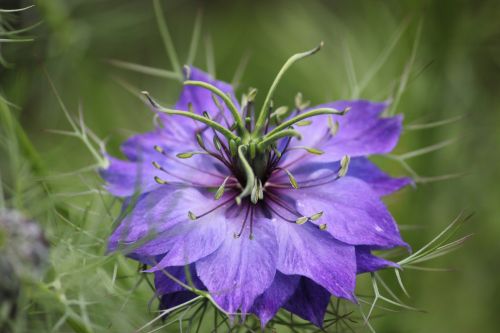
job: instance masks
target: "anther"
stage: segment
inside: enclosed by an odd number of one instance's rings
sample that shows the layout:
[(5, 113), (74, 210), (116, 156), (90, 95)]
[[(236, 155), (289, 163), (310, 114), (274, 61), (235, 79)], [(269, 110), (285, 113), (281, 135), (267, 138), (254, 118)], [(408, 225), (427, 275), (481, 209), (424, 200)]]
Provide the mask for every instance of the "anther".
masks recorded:
[(327, 224), (320, 224), (319, 227), (320, 230), (326, 230), (327, 228)]
[(156, 151), (162, 154), (164, 154), (164, 152), (163, 148), (157, 145), (155, 145), (154, 148)]
[(323, 212), (319, 212), (319, 213), (314, 214), (309, 218), (313, 221), (315, 221), (321, 218), (323, 214)]
[(343, 177), (347, 174), (350, 161), (350, 157), (346, 155), (341, 159), (340, 164), (340, 168), (337, 174), (338, 178)]
[(206, 150), (206, 148), (202, 137), (200, 133), (196, 133), (196, 139), (198, 144), (202, 149)]
[(153, 160), (152, 164), (155, 168), (161, 170), (162, 168), (160, 164), (158, 162), (154, 161)]
[(299, 186), (295, 178), (292, 173), (288, 170), (287, 169), (283, 169), (288, 176), (290, 183), (294, 189), (298, 189), (299, 187)]
[(328, 126), (330, 130), (330, 134), (331, 136), (335, 136), (337, 133), (339, 128), (339, 124), (337, 120), (333, 120), (333, 117), (330, 115), (328, 118)]
[(205, 154), (205, 152), (183, 152), (185, 153), (180, 153), (176, 154), (176, 157), (183, 159), (187, 159), (192, 157), (194, 155), (201, 154)]
[(282, 153), (275, 147), (272, 148), (274, 152), (278, 158), (281, 158)]
[(248, 102), (253, 102), (255, 99), (257, 93), (257, 89), (255, 88), (250, 88), (248, 94), (246, 95), (247, 101)]
[(226, 183), (230, 177), (231, 176), (227, 176), (224, 180), (222, 184), (219, 187), (215, 194), (215, 200), (219, 200), (221, 198), (225, 191), (225, 187)]
[(222, 207), (231, 201), (235, 199), (235, 196), (232, 196), (232, 197), (224, 201), (216, 206), (212, 208), (211, 208), (203, 213), (198, 215), (194, 214), (192, 211), (188, 211), (188, 217), (192, 220), (199, 219), (204, 217), (208, 215), (213, 212)]
[(295, 222), (300, 225), (305, 224), (309, 219), (309, 217), (302, 216), (302, 217), (297, 218)]
[(223, 109), (224, 111), (224, 107), (221, 104), (218, 98), (215, 94), (211, 93), (213, 94), (211, 96), (214, 103), (218, 109), (222, 111)]
[(303, 100), (303, 96), (301, 92), (298, 92), (295, 98), (295, 105), (298, 110), (302, 110), (306, 108), (310, 105), (310, 101), (305, 101)]
[(263, 185), (260, 179), (258, 181), (258, 198), (259, 200), (263, 200), (264, 196)]
[(258, 192), (259, 192), (257, 179), (254, 180), (254, 185), (253, 185), (250, 197), (252, 203), (256, 204), (258, 201)]
[(285, 118), (288, 112), (288, 107), (284, 106), (280, 106), (271, 114), (271, 118), (277, 118), (275, 119), (279, 122), (282, 118)]
[(154, 180), (157, 181), (155, 182), (161, 185), (163, 185), (168, 184), (168, 182), (158, 177), (159, 176), (154, 176)]
[(214, 146), (217, 151), (221, 151), (222, 148), (221, 143), (219, 140), (218, 136), (214, 134), (213, 139)]

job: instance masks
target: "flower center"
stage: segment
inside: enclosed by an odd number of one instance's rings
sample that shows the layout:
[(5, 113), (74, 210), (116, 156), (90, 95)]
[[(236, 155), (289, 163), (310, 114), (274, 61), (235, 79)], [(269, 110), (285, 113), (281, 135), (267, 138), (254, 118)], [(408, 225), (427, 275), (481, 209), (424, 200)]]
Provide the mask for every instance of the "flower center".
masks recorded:
[[(287, 151), (291, 139), (295, 137), (300, 139), (301, 135), (293, 126), (309, 122), (310, 118), (322, 115), (344, 115), (349, 109), (339, 110), (331, 108), (318, 108), (305, 111), (308, 103), (303, 103), (301, 95), (297, 95), (295, 111), (289, 112), (287, 108), (273, 108), (272, 96), (282, 77), (289, 67), (297, 61), (313, 54), (320, 50), (323, 42), (318, 47), (306, 52), (296, 54), (289, 58), (278, 73), (265, 98), (260, 112), (255, 112), (254, 101), (257, 91), (253, 89), (243, 96), (242, 108), (240, 112), (230, 96), (208, 82), (187, 80), (184, 85), (200, 87), (209, 90), (212, 94), (213, 100), (219, 110), (217, 116), (224, 116), (226, 109), (231, 113), (234, 123), (230, 126), (225, 126), (216, 121), (206, 111), (202, 115), (186, 110), (175, 110), (161, 107), (144, 91), (145, 96), (156, 110), (170, 115), (176, 115), (190, 118), (205, 125), (203, 129), (195, 134), (198, 144), (203, 151), (197, 152), (187, 152), (176, 155), (180, 158), (189, 158), (196, 154), (207, 154), (215, 158), (225, 165), (240, 184), (241, 192), (235, 199), (239, 205), (243, 198), (249, 197), (253, 205), (263, 199), (265, 186), (273, 172), (285, 172), (288, 176), (292, 187), (297, 188), (297, 183), (290, 171), (279, 167), (279, 163), (282, 157)], [(202, 133), (206, 130), (213, 130), (213, 146), (215, 150), (208, 148), (203, 140)], [(312, 147), (293, 147), (304, 149), (310, 153), (321, 154), (322, 152)], [(222, 196), (228, 177), (215, 194)], [(186, 68), (187, 76), (189, 78), (189, 68)]]

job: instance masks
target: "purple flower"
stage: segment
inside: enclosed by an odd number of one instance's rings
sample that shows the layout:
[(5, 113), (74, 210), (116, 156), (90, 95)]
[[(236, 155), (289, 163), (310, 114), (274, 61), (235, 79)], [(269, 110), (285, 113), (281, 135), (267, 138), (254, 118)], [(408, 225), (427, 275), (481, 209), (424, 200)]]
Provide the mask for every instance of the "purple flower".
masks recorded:
[(396, 223), (381, 200), (381, 196), (388, 195), (410, 183), (410, 179), (389, 177), (367, 159), (367, 155), (388, 153), (396, 146), (403, 122), (400, 116), (385, 118), (380, 116), (388, 104), (361, 100), (333, 102), (309, 109), (298, 97), (294, 111), (272, 108), (271, 96), (281, 76), (292, 62), (314, 52), (310, 51), (291, 58), (283, 68), (266, 98), (260, 113), (254, 110), (255, 91), (250, 90), (240, 106), (230, 85), (216, 80), (196, 68), (187, 69), (184, 88), (174, 109), (162, 108), (148, 96), (153, 109), (159, 116), (159, 124), (154, 131), (134, 136), (121, 146), (127, 161), (110, 157), (110, 166), (101, 172), (110, 193), (125, 198), (124, 217), (110, 238), (110, 251), (123, 250), (132, 258), (151, 266), (163, 308), (177, 305), (196, 296), (177, 282), (194, 284), (195, 288), (208, 291), (219, 307), (229, 313), (256, 314), (264, 326), (281, 307), (320, 326), (331, 295), (356, 302), (354, 292), (356, 275), (398, 265), (373, 255), (370, 251), (408, 245), (401, 239)]

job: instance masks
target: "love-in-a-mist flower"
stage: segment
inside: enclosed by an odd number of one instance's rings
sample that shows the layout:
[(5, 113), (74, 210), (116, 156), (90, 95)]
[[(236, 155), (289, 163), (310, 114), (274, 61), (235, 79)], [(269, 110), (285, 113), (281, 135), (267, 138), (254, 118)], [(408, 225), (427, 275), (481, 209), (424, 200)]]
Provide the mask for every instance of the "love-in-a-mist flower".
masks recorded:
[(273, 108), (272, 96), (285, 71), (296, 61), (316, 52), (319, 48), (292, 56), (281, 69), (259, 109), (255, 109), (256, 90), (250, 90), (238, 104), (231, 85), (216, 80), (196, 68), (186, 68), (184, 87), (174, 109), (163, 108), (146, 94), (152, 108), (158, 115), (157, 127), (151, 132), (133, 136), (121, 146), (127, 161), (109, 157), (110, 166), (101, 172), (111, 193), (125, 198), (124, 217), (110, 239), (109, 250), (123, 250), (131, 257), (151, 266), (158, 294), (162, 296), (162, 306), (167, 307), (179, 304), (196, 296), (177, 282), (192, 283), (197, 289), (207, 291), (220, 308), (231, 314), (256, 314), (264, 326), (282, 307), (320, 326), (331, 296), (355, 301), (354, 289), (357, 274), (396, 265), (371, 254), (372, 250), (405, 246), (394, 220), (380, 198), (410, 183), (408, 178), (393, 178), (384, 173), (367, 159), (367, 155), (388, 153), (395, 147), (401, 131), (402, 116), (383, 118), (381, 114), (388, 104), (361, 100), (332, 102), (309, 108), (299, 94), (295, 100), (295, 108)]

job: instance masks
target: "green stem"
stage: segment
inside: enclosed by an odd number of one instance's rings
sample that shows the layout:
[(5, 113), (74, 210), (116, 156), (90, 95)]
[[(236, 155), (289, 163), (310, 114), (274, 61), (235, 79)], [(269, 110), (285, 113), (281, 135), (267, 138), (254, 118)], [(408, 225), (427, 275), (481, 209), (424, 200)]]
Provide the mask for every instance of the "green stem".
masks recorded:
[(231, 113), (234, 119), (238, 126), (239, 130), (243, 132), (246, 131), (243, 121), (240, 115), (238, 110), (233, 102), (229, 96), (222, 91), (216, 87), (206, 82), (200, 81), (186, 80), (183, 85), (189, 85), (201, 87), (207, 89), (221, 98), (227, 106)]
[(50, 290), (47, 286), (42, 284), (37, 284), (39, 290), (54, 300), (56, 304), (57, 304), (63, 307), (67, 316), (66, 320), (69, 327), (76, 333), (92, 333), (93, 329), (86, 324), (80, 317), (79, 315), (72, 310), (62, 298), (58, 291)]
[(304, 52), (295, 54), (287, 60), (278, 73), (276, 77), (269, 90), (259, 115), (255, 128), (254, 133), (258, 133), (263, 127), (268, 116), (269, 110), (269, 105), (272, 97), (276, 88), (282, 77), (286, 72), (293, 64), (299, 60), (314, 54), (320, 50), (323, 45), (322, 41), (317, 47), (311, 50)]
[(348, 110), (344, 110), (340, 111), (332, 108), (318, 108), (301, 114), (280, 124), (271, 131), (264, 136), (264, 139), (274, 134), (291, 126), (296, 123), (308, 118), (310, 118), (319, 115), (333, 114), (334, 115), (344, 115)]
[(155, 15), (162, 39), (166, 50), (169, 57), (174, 70), (176, 72), (180, 75), (182, 75), (182, 71), (175, 48), (166, 23), (165, 19), (162, 13), (161, 5), (159, 0), (154, 0), (153, 2)]
[(288, 129), (273, 134), (264, 138), (264, 140), (259, 143), (258, 146), (259, 151), (263, 151), (267, 145), (268, 145), (282, 138), (292, 136), (299, 137), (301, 136), (299, 132), (298, 132), (294, 130)]

